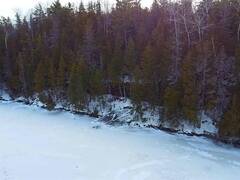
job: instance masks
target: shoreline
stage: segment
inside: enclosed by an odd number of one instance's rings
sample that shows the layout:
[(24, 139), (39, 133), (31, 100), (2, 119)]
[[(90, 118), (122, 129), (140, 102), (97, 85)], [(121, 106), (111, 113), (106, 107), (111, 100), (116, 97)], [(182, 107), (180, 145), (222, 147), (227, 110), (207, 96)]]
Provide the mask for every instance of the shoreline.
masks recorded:
[[(234, 140), (225, 138), (221, 138), (217, 136), (217, 134), (206, 133), (186, 132), (185, 132), (181, 130), (168, 127), (165, 127), (161, 125), (159, 126), (150, 125), (146, 125), (140, 126), (137, 122), (135, 125), (131, 125), (131, 123), (132, 121), (124, 123), (128, 125), (128, 126), (148, 128), (157, 130), (172, 134), (187, 135), (185, 136), (194, 137), (202, 137), (206, 138), (210, 140), (214, 143), (217, 144), (222, 143), (226, 145), (230, 145), (236, 148), (240, 148), (240, 140)], [(121, 126), (122, 121), (118, 121), (114, 120), (114, 121), (115, 122), (103, 120), (105, 116), (97, 115), (83, 111), (78, 111), (69, 109), (64, 107), (59, 107), (61, 108), (55, 108), (51, 111), (66, 112), (67, 112), (78, 115), (85, 115), (90, 117), (95, 118), (107, 125), (112, 126)], [(13, 100), (7, 100), (1, 97), (0, 99), (0, 103), (3, 102), (11, 102), (20, 103), (29, 106), (33, 106), (33, 105), (46, 110), (49, 111), (47, 108), (42, 105), (32, 103), (26, 100), (17, 100), (11, 99)]]

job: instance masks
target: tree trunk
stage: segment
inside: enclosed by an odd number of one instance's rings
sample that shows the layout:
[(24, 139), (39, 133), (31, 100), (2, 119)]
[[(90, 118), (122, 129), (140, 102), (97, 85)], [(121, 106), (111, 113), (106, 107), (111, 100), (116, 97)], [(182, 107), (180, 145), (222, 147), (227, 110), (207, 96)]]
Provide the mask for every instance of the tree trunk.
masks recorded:
[(8, 32), (6, 32), (5, 35), (5, 46), (7, 52), (8, 50)]
[(213, 36), (211, 39), (213, 51), (215, 58), (216, 56), (215, 42)]
[(119, 89), (120, 97), (123, 97), (122, 89), (121, 88), (121, 84), (119, 82)]
[(191, 44), (190, 34), (187, 24), (186, 18), (184, 15), (183, 20), (184, 18), (184, 24), (185, 30), (187, 34), (188, 44), (188, 48), (190, 48)]
[(238, 41), (240, 41), (240, 24), (239, 22), (238, 28), (237, 37), (238, 37)]

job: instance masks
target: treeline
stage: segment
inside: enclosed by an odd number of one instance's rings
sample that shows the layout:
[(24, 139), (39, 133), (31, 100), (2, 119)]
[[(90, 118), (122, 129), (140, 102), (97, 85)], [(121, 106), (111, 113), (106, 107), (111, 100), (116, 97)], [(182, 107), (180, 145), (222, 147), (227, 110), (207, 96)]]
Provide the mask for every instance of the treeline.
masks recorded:
[(161, 116), (173, 126), (184, 120), (196, 126), (200, 126), (201, 112), (205, 112), (217, 122), (220, 136), (227, 137), (240, 137), (240, 0), (203, 0), (197, 5), (190, 0), (173, 1), (163, 0), (154, 0), (151, 9), (141, 7), (140, 1), (134, 0), (117, 0), (116, 5), (110, 8), (107, 3), (91, 2), (85, 7), (82, 2), (77, 8), (70, 3), (64, 7), (58, 0), (45, 9), (39, 4), (28, 17), (21, 18), (17, 13), (15, 20), (2, 17), (0, 21), (0, 84), (8, 89), (13, 97), (23, 96), (27, 98), (37, 96), (52, 108), (56, 102), (67, 101), (78, 109), (84, 108), (91, 99), (97, 98), (104, 94), (126, 97), (132, 99), (136, 109), (140, 114), (143, 108), (142, 103), (147, 102), (154, 108), (161, 108)]

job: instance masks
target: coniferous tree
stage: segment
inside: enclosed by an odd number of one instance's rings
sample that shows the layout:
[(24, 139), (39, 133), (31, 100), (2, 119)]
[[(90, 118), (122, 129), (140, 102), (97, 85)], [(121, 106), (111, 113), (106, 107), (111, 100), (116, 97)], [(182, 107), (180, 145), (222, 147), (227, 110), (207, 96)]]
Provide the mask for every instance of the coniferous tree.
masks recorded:
[(57, 71), (57, 86), (60, 91), (64, 90), (65, 88), (66, 74), (65, 70), (66, 72), (66, 67), (65, 60), (62, 55), (61, 58), (62, 59), (60, 59)]
[(133, 101), (134, 109), (139, 116), (141, 116), (138, 118), (141, 118), (143, 113), (142, 110), (142, 102), (145, 100), (146, 96), (146, 87), (144, 85), (142, 80), (143, 74), (139, 66), (137, 66), (134, 71), (133, 74), (133, 82), (131, 88), (131, 92), (130, 96)]
[(191, 50), (191, 52), (189, 52), (185, 59), (182, 65), (182, 70), (181, 75), (182, 73), (182, 80), (181, 78), (183, 93), (181, 103), (183, 111), (184, 118), (185, 118), (195, 125), (199, 125), (198, 118), (197, 113), (198, 115), (197, 102), (198, 98), (197, 93), (196, 71), (196, 69), (195, 65), (196, 59), (194, 58), (194, 54)]
[(178, 125), (178, 124), (180, 121), (180, 117), (181, 101), (180, 103), (181, 96), (179, 90), (180, 89), (176, 87), (172, 87), (170, 86), (165, 89), (164, 100), (164, 120), (174, 126)]
[(52, 90), (52, 91), (55, 90), (56, 84), (56, 70), (52, 59), (48, 59), (46, 63), (47, 64), (46, 68), (47, 66), (46, 78), (47, 78), (46, 82), (47, 80), (47, 89)]
[(147, 98), (146, 100), (153, 104), (153, 105), (158, 103), (158, 96), (159, 76), (158, 71), (159, 73), (159, 65), (155, 56), (154, 55), (153, 49), (150, 43), (145, 49), (143, 53), (143, 56), (141, 64), (142, 70), (143, 75), (142, 78), (145, 88), (145, 97)]
[(231, 137), (229, 138), (239, 137), (240, 135), (240, 115), (239, 111), (240, 107), (240, 81), (239, 77), (240, 63), (240, 53), (239, 48), (236, 48), (236, 52), (235, 70), (235, 74), (237, 78), (236, 82), (236, 86), (234, 90), (234, 94), (232, 95), (232, 99), (228, 109), (224, 114), (222, 121), (219, 122), (219, 135), (222, 137)]
[(100, 96), (104, 93), (103, 82), (103, 76), (101, 71), (99, 70), (95, 70), (92, 74), (91, 76), (89, 88), (90, 88), (91, 95), (94, 97), (96, 97)]
[(130, 76), (131, 76), (137, 61), (135, 60), (137, 60), (136, 49), (135, 44), (132, 38), (128, 41), (127, 49), (126, 47), (125, 54), (125, 60), (124, 58), (125, 64), (125, 73)]
[(70, 103), (72, 103), (75, 107), (76, 108), (80, 110), (84, 108), (87, 101), (87, 85), (88, 81), (87, 76), (88, 78), (87, 72), (87, 68), (85, 63), (84, 60), (81, 59), (81, 61), (76, 63), (73, 65), (71, 70), (69, 86), (68, 91), (68, 95)]
[(231, 137), (229, 138), (239, 137), (240, 135), (240, 116), (239, 112), (240, 106), (240, 89), (238, 88), (233, 96), (232, 101), (230, 105), (229, 109), (224, 115), (223, 119), (219, 124), (219, 135), (222, 137)]
[(34, 77), (34, 88), (35, 92), (40, 93), (44, 91), (45, 89), (46, 80), (45, 79), (45, 68), (44, 61), (41, 61), (37, 66), (37, 67)]

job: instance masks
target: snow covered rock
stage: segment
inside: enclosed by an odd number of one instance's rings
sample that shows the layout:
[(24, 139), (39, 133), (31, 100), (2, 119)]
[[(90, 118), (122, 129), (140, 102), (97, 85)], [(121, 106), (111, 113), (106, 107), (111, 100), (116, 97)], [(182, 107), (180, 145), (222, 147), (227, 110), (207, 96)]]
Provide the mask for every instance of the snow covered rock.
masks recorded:
[(5, 90), (1, 89), (0, 92), (0, 100), (9, 101), (13, 99), (10, 97), (10, 96)]

